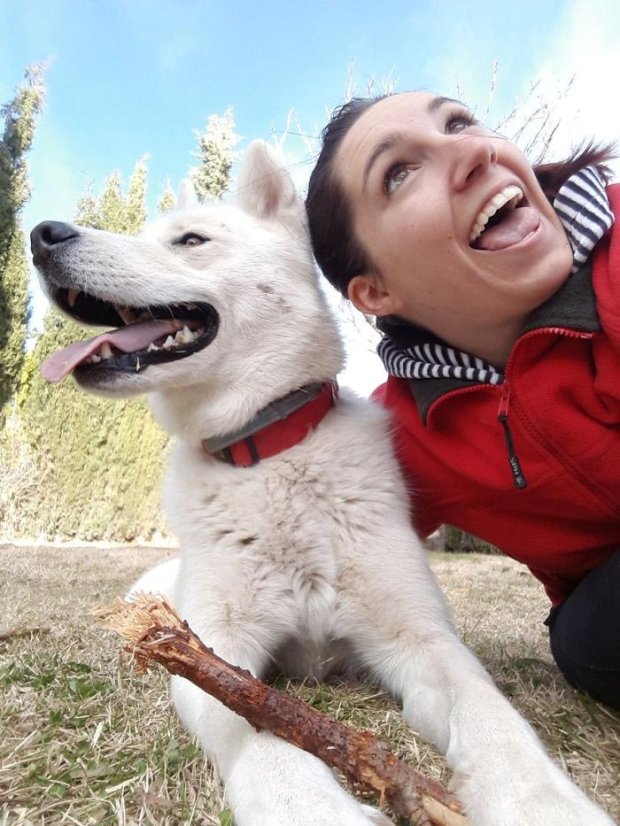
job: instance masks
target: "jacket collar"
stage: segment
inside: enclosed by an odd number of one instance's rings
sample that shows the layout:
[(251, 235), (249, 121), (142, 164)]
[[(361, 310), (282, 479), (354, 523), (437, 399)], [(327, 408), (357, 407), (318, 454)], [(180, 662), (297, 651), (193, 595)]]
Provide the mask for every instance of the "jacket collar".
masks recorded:
[[(513, 347), (513, 352), (521, 337), (535, 330), (554, 329), (566, 329), (579, 332), (592, 333), (600, 332), (601, 327), (596, 308), (596, 301), (592, 283), (592, 267), (590, 262), (569, 278), (553, 296), (529, 315), (524, 324), (519, 338)], [(427, 422), (428, 412), (433, 403), (449, 392), (479, 386), (490, 386), (475, 380), (448, 378), (427, 379), (409, 379), (408, 383), (423, 422)], [(429, 333), (422, 328), (399, 319), (382, 319), (382, 329), (401, 344), (405, 346), (429, 341)]]
[(334, 381), (307, 385), (294, 391), (286, 396), (271, 403), (264, 408), (243, 428), (218, 438), (202, 440), (201, 445), (205, 453), (217, 459), (238, 467), (248, 467), (256, 464), (261, 460), (275, 455), (301, 442), (321, 421), (335, 403), (338, 393), (338, 384)]

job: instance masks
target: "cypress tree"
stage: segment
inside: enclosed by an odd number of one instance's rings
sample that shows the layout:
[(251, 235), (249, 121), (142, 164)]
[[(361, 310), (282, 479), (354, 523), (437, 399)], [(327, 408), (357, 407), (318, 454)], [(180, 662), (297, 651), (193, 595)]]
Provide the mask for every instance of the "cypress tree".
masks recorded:
[(41, 361), (58, 349), (84, 336), (84, 329), (53, 311), (46, 313), (43, 331), (34, 354), (28, 391), (23, 397), (21, 412), (30, 444), (36, 457), (40, 478), (45, 480), (45, 500), (25, 504), (29, 534), (89, 540), (130, 540), (140, 536), (148, 539), (155, 531), (164, 532), (163, 519), (159, 511), (159, 484), (166, 438), (151, 418), (141, 399), (112, 401), (93, 396), (82, 391), (74, 381), (66, 380), (58, 385), (51, 385), (42, 378), (38, 369)]
[[(40, 364), (51, 353), (73, 342), (94, 335), (50, 308), (45, 317), (43, 331), (24, 371), (24, 386), (20, 395), (20, 410), (26, 436), (36, 455), (41, 478), (45, 478), (46, 499), (31, 509), (27, 519), (29, 533), (85, 539), (129, 540), (139, 536), (146, 538), (165, 529), (159, 509), (159, 489), (167, 438), (151, 417), (143, 399), (108, 400), (85, 393), (70, 378), (58, 385), (49, 385), (40, 375)], [(91, 185), (77, 204), (75, 223), (114, 232), (135, 233), (142, 227), (146, 213), (147, 166), (143, 160), (136, 165), (125, 197), (119, 172), (112, 173), (99, 197), (94, 196)]]
[(121, 177), (119, 171), (114, 171), (109, 178), (106, 186), (99, 200), (97, 215), (97, 223), (95, 228), (104, 229), (111, 232), (120, 233), (125, 233), (127, 225), (127, 204), (121, 190)]
[(170, 180), (168, 179), (162, 195), (157, 204), (158, 211), (163, 214), (173, 209), (176, 203), (176, 198)]
[(93, 184), (89, 181), (85, 192), (78, 201), (76, 208), (75, 221), (79, 225), (88, 227), (97, 228), (99, 224), (98, 207), (97, 198), (93, 195), (92, 188)]
[(135, 234), (140, 231), (144, 224), (146, 219), (146, 206), (145, 208), (148, 169), (146, 163), (146, 159), (142, 158), (136, 165), (128, 186), (128, 191), (126, 205), (125, 232), (128, 234)]
[(219, 198), (227, 189), (230, 182), (230, 175), (235, 156), (234, 148), (240, 139), (234, 130), (234, 121), (232, 108), (228, 108), (223, 116), (213, 115), (209, 116), (206, 129), (203, 133), (194, 133), (198, 144), (198, 152), (194, 153), (201, 163), (191, 171), (192, 178), (197, 194), (201, 200)]
[(25, 71), (25, 81), (16, 91), (14, 98), (0, 110), (0, 117), (5, 121), (0, 146), (0, 427), (4, 425), (8, 402), (16, 392), (25, 354), (25, 342), (29, 317), (28, 282), (29, 269), (24, 248), (24, 237), (19, 222), (19, 213), (30, 194), (25, 156), (32, 144), (37, 116), (43, 103), (44, 91), (41, 68), (34, 66)]

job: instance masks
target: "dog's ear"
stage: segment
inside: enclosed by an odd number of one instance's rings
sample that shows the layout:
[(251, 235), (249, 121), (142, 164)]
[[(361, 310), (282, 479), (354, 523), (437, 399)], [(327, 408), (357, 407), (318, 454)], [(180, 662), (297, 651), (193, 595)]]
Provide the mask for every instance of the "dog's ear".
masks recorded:
[(282, 219), (289, 215), (298, 216), (303, 213), (303, 202), (297, 194), (291, 178), (271, 147), (263, 141), (254, 141), (246, 151), (238, 180), (237, 193), (237, 203), (245, 211), (260, 218), (277, 217)]
[(176, 206), (176, 210), (187, 210), (199, 206), (199, 201), (193, 182), (189, 177), (181, 181), (177, 197)]

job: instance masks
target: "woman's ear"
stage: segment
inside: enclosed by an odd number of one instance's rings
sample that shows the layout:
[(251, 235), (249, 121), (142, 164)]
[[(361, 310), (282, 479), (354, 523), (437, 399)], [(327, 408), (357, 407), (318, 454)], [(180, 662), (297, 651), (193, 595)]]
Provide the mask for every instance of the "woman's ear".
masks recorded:
[(386, 290), (377, 276), (369, 274), (353, 276), (348, 285), (348, 297), (357, 309), (368, 315), (383, 316), (397, 313), (397, 304), (390, 293)]

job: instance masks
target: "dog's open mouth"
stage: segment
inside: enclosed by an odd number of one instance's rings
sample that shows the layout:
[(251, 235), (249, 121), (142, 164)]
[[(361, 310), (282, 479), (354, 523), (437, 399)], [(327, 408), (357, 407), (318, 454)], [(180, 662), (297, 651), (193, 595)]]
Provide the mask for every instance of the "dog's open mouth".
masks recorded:
[(49, 381), (58, 382), (74, 371), (77, 375), (91, 371), (110, 370), (133, 373), (143, 372), (148, 366), (184, 358), (206, 347), (215, 338), (220, 318), (212, 305), (199, 302), (160, 306), (128, 307), (105, 301), (75, 289), (55, 289), (51, 297), (62, 309), (78, 321), (97, 325), (112, 326), (116, 328), (88, 340), (75, 342), (47, 359), (41, 366), (42, 375)]

